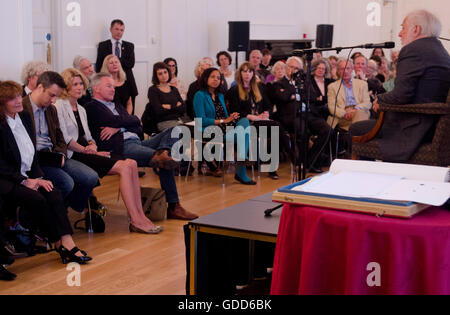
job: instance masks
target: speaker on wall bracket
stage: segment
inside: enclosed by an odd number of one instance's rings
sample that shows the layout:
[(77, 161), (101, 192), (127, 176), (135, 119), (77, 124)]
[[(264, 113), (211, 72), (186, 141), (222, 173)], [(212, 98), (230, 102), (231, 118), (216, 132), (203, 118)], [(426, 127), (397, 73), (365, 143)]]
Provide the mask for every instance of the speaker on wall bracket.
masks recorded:
[(334, 25), (326, 24), (321, 24), (317, 26), (316, 47), (319, 48), (331, 48), (333, 44)]

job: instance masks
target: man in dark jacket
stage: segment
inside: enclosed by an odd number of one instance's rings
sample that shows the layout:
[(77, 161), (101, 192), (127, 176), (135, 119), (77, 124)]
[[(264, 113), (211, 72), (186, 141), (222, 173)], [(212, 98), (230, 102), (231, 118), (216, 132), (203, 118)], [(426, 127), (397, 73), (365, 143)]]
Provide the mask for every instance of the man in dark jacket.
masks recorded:
[(97, 144), (100, 151), (110, 152), (117, 156), (136, 160), (140, 167), (147, 167), (149, 166), (159, 168), (158, 174), (160, 178), (161, 187), (165, 191), (168, 204), (168, 217), (173, 219), (188, 220), (192, 220), (198, 218), (198, 216), (185, 210), (180, 204), (173, 169), (175, 165), (173, 159), (169, 157), (168, 152), (178, 140), (171, 137), (172, 129), (167, 130), (148, 140), (141, 141), (143, 132), (141, 121), (135, 116), (129, 115), (122, 105), (114, 103), (115, 86), (114, 81), (110, 75), (99, 73), (94, 76), (92, 80), (92, 86), (94, 95), (92, 101), (86, 105), (90, 131)]
[[(393, 91), (378, 96), (378, 100), (374, 104), (374, 110), (378, 111), (379, 107), (378, 102), (390, 104), (416, 104), (445, 102), (447, 97), (450, 85), (450, 56), (438, 39), (442, 27), (440, 21), (432, 14), (424, 10), (419, 10), (411, 13), (406, 17), (402, 25), (402, 29), (399, 35), (404, 46), (400, 53), (398, 61), (398, 72)], [(436, 123), (436, 118), (431, 115), (405, 113), (387, 112), (384, 124), (378, 136), (380, 140), (380, 149), (385, 161), (392, 162), (406, 162), (412, 157), (422, 143), (430, 139)], [(354, 124), (350, 131), (353, 136), (365, 134), (375, 126), (375, 120)]]
[[(138, 95), (138, 91), (133, 71), (135, 64), (135, 57), (134, 44), (130, 42), (124, 41), (122, 39), (125, 29), (124, 21), (119, 20), (113, 20), (111, 23), (110, 33), (111, 31), (111, 39), (99, 43), (96, 65), (96, 73), (100, 72), (105, 58), (112, 54), (118, 57), (121, 63), (122, 67), (131, 86), (132, 91), (131, 95)], [(135, 97), (132, 98), (133, 108), (133, 114), (135, 109)]]

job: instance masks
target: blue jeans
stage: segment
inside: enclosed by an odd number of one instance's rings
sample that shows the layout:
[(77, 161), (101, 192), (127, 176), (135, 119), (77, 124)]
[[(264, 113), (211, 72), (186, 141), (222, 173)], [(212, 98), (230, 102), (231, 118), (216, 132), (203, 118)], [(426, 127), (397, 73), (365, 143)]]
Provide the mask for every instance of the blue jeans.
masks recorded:
[[(148, 140), (142, 141), (136, 139), (126, 140), (125, 139), (123, 156), (128, 159), (132, 159), (137, 162), (139, 167), (148, 167), (151, 160), (157, 150), (166, 149), (170, 151), (172, 147), (179, 139), (170, 137), (173, 129), (173, 128), (165, 131)], [(178, 203), (179, 201), (177, 189), (175, 180), (174, 171), (160, 169), (157, 173), (160, 179), (161, 188), (166, 192), (166, 199), (168, 203)]]
[(46, 179), (52, 182), (55, 187), (60, 190), (67, 206), (69, 206), (74, 210), (78, 212), (83, 212), (87, 204), (90, 194), (91, 196), (92, 191), (98, 182), (98, 174), (93, 170), (84, 164), (75, 160), (70, 159), (65, 161), (65, 166), (62, 168), (48, 167), (42, 167)]

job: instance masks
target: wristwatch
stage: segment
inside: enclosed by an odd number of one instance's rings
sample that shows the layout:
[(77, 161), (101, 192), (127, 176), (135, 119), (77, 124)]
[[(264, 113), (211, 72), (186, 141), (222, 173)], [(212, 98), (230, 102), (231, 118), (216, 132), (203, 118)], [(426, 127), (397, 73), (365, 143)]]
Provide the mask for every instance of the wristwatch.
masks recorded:
[(224, 120), (222, 118), (220, 121), (220, 124), (224, 124)]

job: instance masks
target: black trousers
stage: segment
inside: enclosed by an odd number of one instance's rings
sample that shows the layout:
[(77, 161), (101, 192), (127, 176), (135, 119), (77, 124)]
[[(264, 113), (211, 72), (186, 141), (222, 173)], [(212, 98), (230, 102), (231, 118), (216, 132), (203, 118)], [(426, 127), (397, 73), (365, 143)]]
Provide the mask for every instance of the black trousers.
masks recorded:
[(20, 206), (19, 219), (21, 225), (33, 231), (39, 231), (41, 235), (47, 237), (51, 243), (58, 242), (63, 235), (72, 235), (73, 233), (61, 193), (55, 189), (51, 192), (47, 192), (43, 189), (36, 191), (30, 189), (22, 185), (16, 185), (9, 194), (1, 196), (5, 203), (6, 209), (15, 209)]

